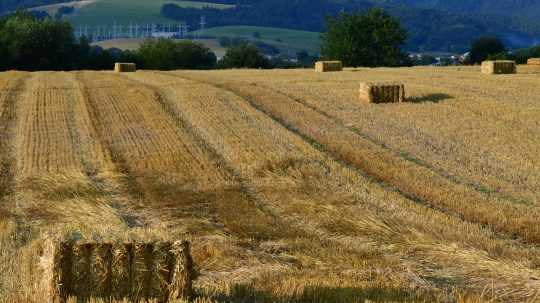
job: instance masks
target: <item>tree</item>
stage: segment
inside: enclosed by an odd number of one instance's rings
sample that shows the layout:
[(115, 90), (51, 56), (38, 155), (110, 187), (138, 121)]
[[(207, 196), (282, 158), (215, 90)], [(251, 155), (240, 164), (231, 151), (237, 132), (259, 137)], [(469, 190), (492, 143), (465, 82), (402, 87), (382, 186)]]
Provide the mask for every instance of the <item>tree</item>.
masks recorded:
[(345, 66), (366, 66), (370, 67), (381, 66), (398, 66), (403, 64), (405, 56), (400, 47), (405, 43), (407, 37), (407, 33), (401, 26), (399, 21), (386, 13), (381, 9), (371, 9), (364, 13), (342, 13), (335, 17), (327, 18), (327, 32), (322, 35), (322, 42), (321, 53), (323, 58), (330, 59), (341, 60)]
[(540, 45), (537, 45), (529, 48), (519, 49), (514, 52), (514, 58), (518, 64), (523, 64), (527, 63), (527, 60), (531, 58), (540, 58)]
[(74, 68), (74, 56), (76, 52), (76, 42), (71, 25), (66, 21), (48, 19), (40, 20), (25, 12), (19, 12), (14, 15), (8, 17), (2, 24), (0, 30), (0, 44), (5, 48), (1, 51), (5, 54), (0, 59), (0, 66), (3, 68), (13, 68), (29, 70), (49, 70), (70, 69)]
[(253, 45), (245, 43), (228, 49), (226, 53), (222, 59), (219, 63), (219, 66), (223, 68), (269, 68), (271, 65), (268, 59), (261, 55), (257, 47)]
[(138, 52), (144, 68), (164, 70), (181, 69), (203, 69), (215, 66), (216, 60), (215, 54), (202, 44), (196, 43), (189, 41), (175, 41), (168, 39), (161, 38), (156, 40), (150, 39), (143, 42)]
[(506, 52), (506, 49), (503, 43), (498, 39), (494, 37), (483, 37), (474, 41), (471, 46), (470, 53), (470, 60), (472, 64), (480, 63), (485, 60), (490, 56), (495, 57), (496, 55), (500, 58), (500, 54)]

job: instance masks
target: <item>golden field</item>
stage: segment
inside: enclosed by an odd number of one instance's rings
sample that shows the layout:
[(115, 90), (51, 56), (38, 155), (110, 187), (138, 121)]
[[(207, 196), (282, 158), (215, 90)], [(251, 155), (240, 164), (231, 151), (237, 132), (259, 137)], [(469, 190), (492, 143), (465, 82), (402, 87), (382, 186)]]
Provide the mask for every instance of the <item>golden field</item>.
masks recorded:
[[(316, 73), (312, 70), (142, 71), (126, 75), (109, 72), (0, 72), (0, 302), (44, 302), (38, 286), (40, 245), (47, 237), (101, 240), (189, 239), (199, 276), (195, 282), (198, 302), (437, 302), (540, 302), (540, 68), (520, 66), (516, 75), (481, 75), (479, 67), (350, 69), (337, 73)], [(360, 81), (403, 81), (410, 103), (366, 105), (357, 101)]]

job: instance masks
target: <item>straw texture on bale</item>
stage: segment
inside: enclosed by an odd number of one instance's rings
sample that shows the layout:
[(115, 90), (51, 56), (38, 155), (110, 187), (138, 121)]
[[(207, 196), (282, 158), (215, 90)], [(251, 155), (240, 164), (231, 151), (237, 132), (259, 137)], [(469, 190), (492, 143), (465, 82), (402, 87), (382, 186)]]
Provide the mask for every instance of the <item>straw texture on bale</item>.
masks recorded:
[(166, 242), (140, 243), (126, 243), (118, 244), (87, 242), (74, 244), (62, 242), (46, 241), (41, 259), (41, 269), (43, 273), (42, 286), (47, 296), (47, 302), (64, 302), (70, 297), (75, 297), (82, 301), (91, 298), (103, 298), (128, 299), (136, 301), (150, 299), (159, 302), (166, 302), (178, 299), (189, 299), (192, 295), (193, 264), (190, 253), (190, 247), (188, 242), (180, 241), (174, 243)]
[(359, 98), (361, 102), (368, 103), (390, 103), (405, 102), (405, 89), (403, 84), (399, 83), (375, 83), (368, 82), (360, 84), (359, 94)]
[(315, 65), (315, 70), (318, 72), (330, 72), (341, 71), (343, 70), (343, 66), (341, 61), (317, 61)]
[(136, 64), (134, 63), (115, 63), (115, 72), (135, 72), (136, 70)]
[(527, 64), (530, 65), (536, 65), (540, 66), (540, 58), (530, 58), (529, 60), (528, 58)]
[(482, 62), (481, 69), (482, 73), (487, 74), (515, 74), (516, 72), (516, 65), (515, 61), (505, 60), (498, 60), (496, 61), (486, 61)]

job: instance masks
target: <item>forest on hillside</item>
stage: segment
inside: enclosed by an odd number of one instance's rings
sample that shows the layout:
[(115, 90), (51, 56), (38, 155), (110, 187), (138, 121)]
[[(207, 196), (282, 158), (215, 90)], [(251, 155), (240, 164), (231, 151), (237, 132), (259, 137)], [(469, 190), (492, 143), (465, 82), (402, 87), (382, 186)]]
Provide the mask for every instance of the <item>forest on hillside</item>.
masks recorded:
[[(18, 9), (22, 9), (27, 8), (51, 4), (67, 2), (70, 1), (62, 0), (0, 0), (0, 15), (10, 11), (14, 11)], [(73, 1), (75, 0), (70, 0)]]
[[(406, 48), (415, 51), (440, 51), (461, 52), (466, 50), (470, 45), (471, 41), (481, 36), (497, 36), (513, 48), (526, 47), (540, 42), (540, 21), (529, 18), (513, 16), (509, 13), (505, 16), (486, 14), (477, 14), (472, 10), (465, 13), (468, 6), (460, 6), (461, 1), (465, 5), (464, 1), (456, 0), (457, 9), (465, 12), (452, 12), (443, 9), (442, 1), (438, 2), (434, 0), (395, 0), (383, 1), (376, 5), (372, 1), (362, 0), (334, 1), (327, 0), (215, 0), (215, 2), (227, 4), (237, 4), (233, 9), (220, 10), (208, 7), (202, 9), (186, 8), (171, 3), (163, 6), (161, 12), (163, 16), (176, 20), (183, 21), (197, 28), (201, 16), (206, 16), (207, 26), (246, 25), (279, 27), (302, 30), (321, 32), (325, 30), (325, 17), (333, 16), (342, 11), (365, 10), (375, 6), (381, 6), (391, 14), (398, 17), (409, 33), (409, 37)], [(506, 6), (501, 5), (492, 9), (502, 9)], [(415, 6), (403, 4), (414, 2)], [(520, 0), (537, 2), (540, 0)], [(435, 1), (440, 4), (435, 6)]]

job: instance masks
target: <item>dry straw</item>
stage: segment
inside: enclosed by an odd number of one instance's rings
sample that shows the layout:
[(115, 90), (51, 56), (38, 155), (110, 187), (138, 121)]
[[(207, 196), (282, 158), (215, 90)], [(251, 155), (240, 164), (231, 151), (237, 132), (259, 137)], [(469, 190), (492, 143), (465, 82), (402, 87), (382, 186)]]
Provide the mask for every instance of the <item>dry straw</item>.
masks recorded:
[(315, 63), (315, 70), (318, 72), (330, 72), (341, 71), (343, 70), (343, 66), (341, 61), (319, 61)]
[(43, 290), (47, 295), (47, 302), (64, 302), (70, 297), (76, 297), (80, 300), (86, 300), (90, 298), (102, 298), (129, 299), (134, 301), (147, 300), (155, 300), (159, 303), (181, 299), (188, 299), (192, 296), (193, 264), (190, 253), (190, 247), (188, 242), (124, 243), (119, 244), (86, 242), (73, 244), (64, 242), (46, 241), (41, 260), (41, 267), (43, 274)]
[(530, 58), (529, 60), (528, 58), (527, 64), (530, 65), (535, 65), (540, 66), (540, 58)]
[(134, 63), (115, 63), (115, 72), (135, 72), (136, 70), (136, 64)]
[(516, 65), (515, 61), (505, 60), (498, 60), (496, 61), (486, 61), (482, 62), (481, 69), (482, 73), (487, 74), (515, 74), (516, 72)]
[(366, 82), (360, 84), (359, 94), (359, 98), (361, 102), (368, 103), (390, 103), (405, 102), (405, 92), (404, 85), (400, 83), (376, 83)]

